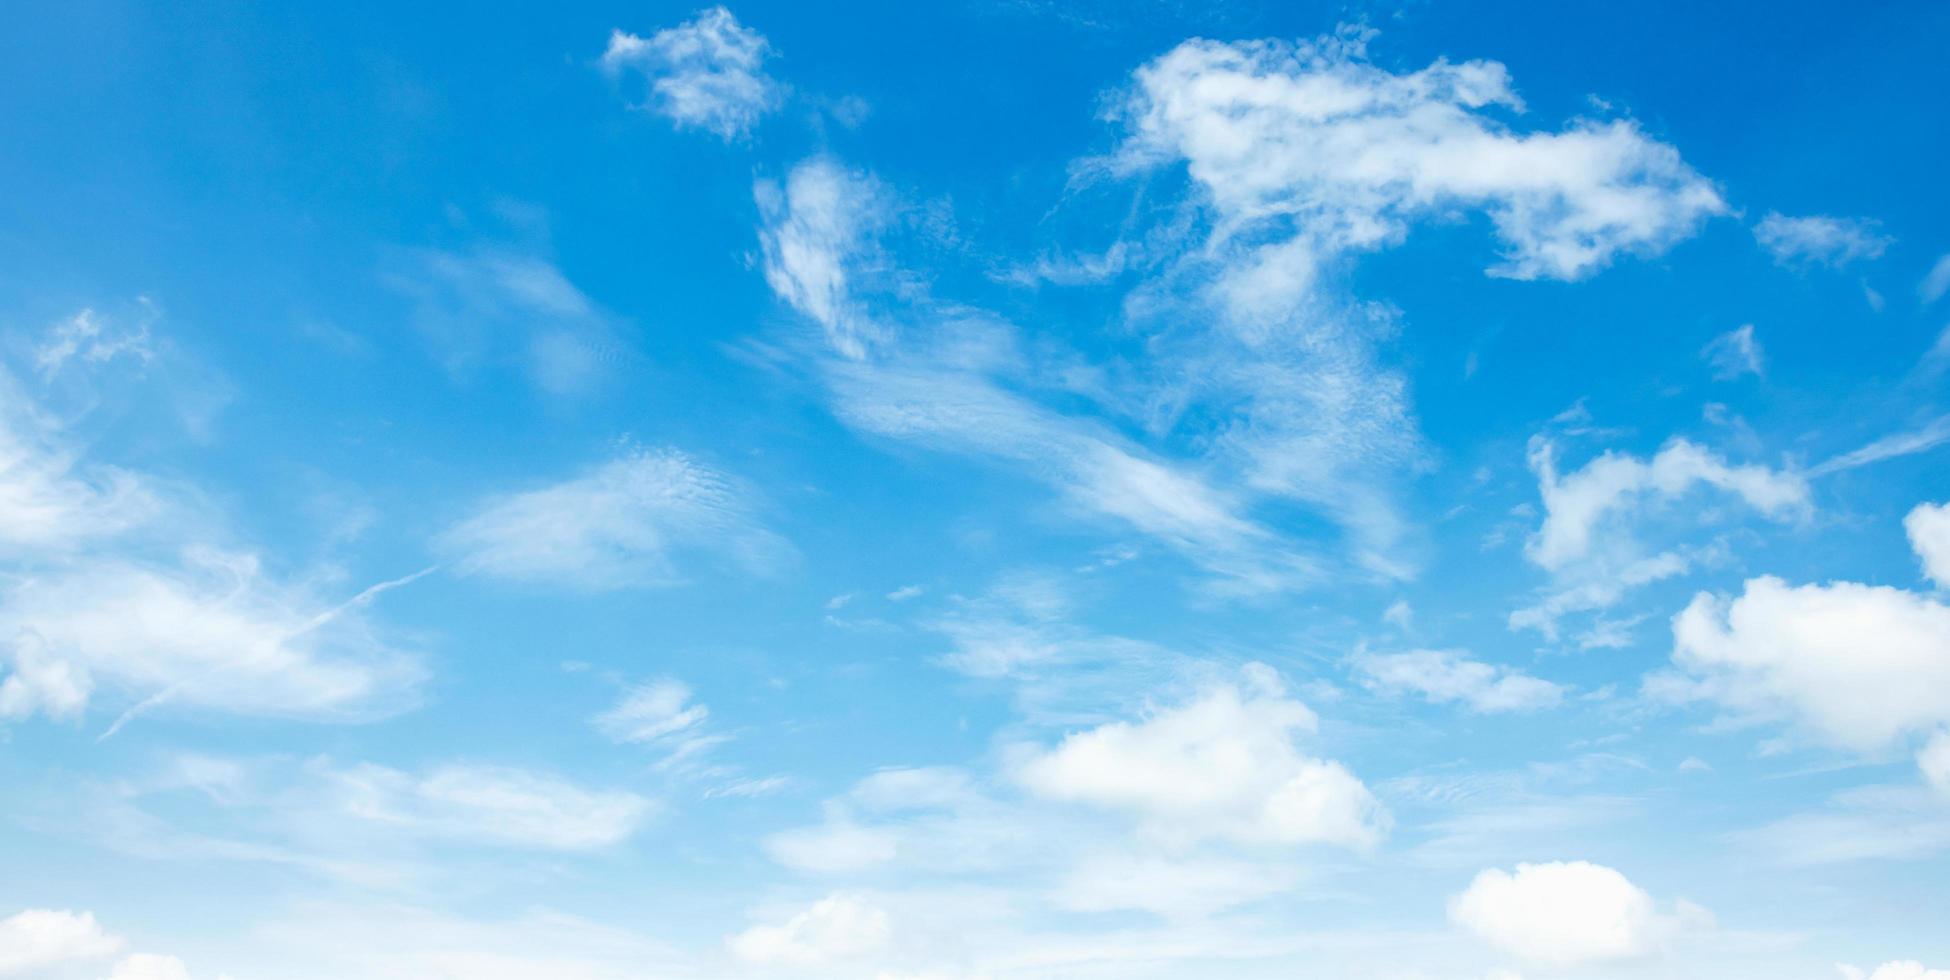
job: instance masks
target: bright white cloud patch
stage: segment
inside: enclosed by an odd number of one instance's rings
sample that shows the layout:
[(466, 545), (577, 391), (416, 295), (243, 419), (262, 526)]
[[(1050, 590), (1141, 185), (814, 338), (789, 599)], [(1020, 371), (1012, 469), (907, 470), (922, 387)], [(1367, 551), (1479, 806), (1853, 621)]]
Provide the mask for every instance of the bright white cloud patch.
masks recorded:
[(679, 127), (703, 128), (729, 141), (745, 134), (782, 100), (782, 88), (763, 70), (772, 48), (763, 35), (742, 25), (723, 5), (704, 10), (690, 21), (646, 38), (620, 30), (613, 31), (600, 64), (613, 77), (630, 70), (641, 74), (649, 84), (649, 108), (671, 119)]
[(1925, 504), (1917, 505), (1904, 519), (1904, 526), (1913, 549), (1921, 561), (1924, 573), (1940, 587), (1950, 588), (1950, 504)]
[(1761, 346), (1755, 337), (1753, 325), (1747, 324), (1719, 336), (1704, 348), (1702, 355), (1714, 369), (1714, 377), (1719, 380), (1731, 380), (1744, 374), (1763, 375), (1763, 354)]
[(686, 455), (675, 451), (634, 450), (557, 485), (489, 499), (472, 515), (443, 534), (439, 543), (463, 571), (558, 587), (592, 589), (666, 586), (685, 580), (684, 558), (728, 564), (751, 573), (768, 573), (791, 553), (784, 541), (754, 522), (746, 496), (730, 479)]
[(183, 961), (173, 956), (143, 953), (129, 956), (117, 962), (108, 980), (190, 980), (190, 973)]
[(122, 940), (105, 932), (91, 913), (60, 910), (27, 910), (0, 920), (0, 976), (23, 975), (73, 962), (93, 960), (111, 956), (123, 946)]
[(1880, 233), (1878, 223), (1865, 219), (1824, 216), (1790, 217), (1770, 211), (1753, 229), (1757, 242), (1780, 263), (1785, 265), (1817, 263), (1839, 268), (1856, 260), (1879, 258), (1893, 240)]
[(1017, 780), (1040, 797), (1127, 811), (1138, 816), (1148, 832), (1170, 841), (1193, 841), (1214, 837), (1250, 843), (1372, 845), (1386, 833), (1390, 821), (1383, 807), (1363, 783), (1339, 763), (1307, 757), (1294, 745), (1296, 735), (1314, 731), (1318, 719), (1304, 704), (1286, 696), (1278, 676), (1264, 665), (1249, 665), (1241, 684), (1218, 684), (1185, 704), (1160, 710), (1137, 722), (1114, 722), (1067, 736), (1056, 747), (1030, 756), (1018, 766)]
[(0, 550), (12, 555), (67, 551), (83, 544), (108, 538), (148, 523), (164, 509), (164, 502), (149, 480), (122, 468), (84, 463), (77, 448), (66, 444), (59, 426), (45, 416), (10, 377), (0, 371)]
[(1938, 732), (1917, 754), (1917, 764), (1926, 781), (1939, 792), (1950, 797), (1950, 729)]
[(824, 898), (778, 925), (757, 925), (728, 939), (735, 956), (751, 964), (776, 966), (818, 966), (872, 952), (886, 946), (892, 937), (891, 919), (886, 911), (857, 896), (837, 892)]
[(1444, 62), (1400, 75), (1366, 62), (1363, 35), (1345, 33), (1316, 43), (1188, 41), (1138, 71), (1136, 88), (1123, 110), (1134, 133), (1121, 154), (1126, 167), (1181, 157), (1225, 218), (1224, 226), (1241, 233), (1269, 226), (1302, 225), (1334, 250), (1372, 247), (1399, 236), (1411, 217), (1445, 207), (1479, 207), (1489, 214), (1506, 251), (1492, 273), (1518, 278), (1581, 279), (1626, 250), (1659, 251), (1691, 233), (1702, 219), (1726, 210), (1716, 189), (1684, 163), (1673, 147), (1651, 139), (1632, 121), (1580, 122), (1557, 133), (1513, 131), (1493, 110), (1522, 110), (1504, 65), (1488, 61)]
[(1391, 694), (1414, 693), (1436, 703), (1461, 703), (1475, 711), (1487, 713), (1528, 711), (1551, 707), (1562, 702), (1564, 687), (1511, 669), (1471, 659), (1463, 652), (1448, 650), (1419, 650), (1395, 654), (1361, 653), (1351, 658), (1350, 665), (1363, 684), (1372, 690)]
[(110, 559), (22, 577), (0, 593), (0, 635), (13, 638), (0, 651), (11, 672), (0, 684), (0, 716), (76, 714), (102, 689), (138, 706), (201, 708), (241, 714), (327, 720), (356, 720), (389, 714), (409, 705), (424, 674), (418, 655), (397, 647), (364, 618), (361, 608), (384, 585), (336, 606), (266, 575), (255, 556), (192, 550), (180, 569)]
[(1554, 444), (1540, 436), (1530, 442), (1529, 463), (1539, 479), (1539, 491), (1546, 509), (1545, 521), (1526, 546), (1526, 555), (1545, 569), (1560, 570), (1590, 553), (1595, 535), (1609, 521), (1620, 520), (1650, 503), (1675, 499), (1698, 486), (1708, 486), (1734, 496), (1765, 516), (1780, 519), (1803, 513), (1810, 506), (1807, 484), (1799, 475), (1756, 465), (1730, 465), (1721, 457), (1686, 440), (1674, 440), (1647, 461), (1614, 451), (1605, 453), (1578, 470), (1559, 476)]
[(1673, 662), (1681, 673), (1658, 676), (1648, 682), (1652, 693), (1675, 699), (1710, 699), (1741, 716), (1798, 720), (1820, 741), (1860, 751), (1873, 751), (1950, 722), (1950, 608), (1923, 596), (1894, 588), (1845, 582), (1795, 586), (1770, 576), (1747, 580), (1743, 595), (1730, 599), (1701, 592), (1673, 621)]
[(1489, 943), (1525, 961), (1546, 967), (1563, 967), (1636, 958), (1652, 953), (1676, 921), (1658, 912), (1652, 897), (1614, 869), (1584, 861), (1517, 865), (1514, 871), (1491, 869), (1481, 872), (1464, 892), (1449, 901), (1450, 919)]

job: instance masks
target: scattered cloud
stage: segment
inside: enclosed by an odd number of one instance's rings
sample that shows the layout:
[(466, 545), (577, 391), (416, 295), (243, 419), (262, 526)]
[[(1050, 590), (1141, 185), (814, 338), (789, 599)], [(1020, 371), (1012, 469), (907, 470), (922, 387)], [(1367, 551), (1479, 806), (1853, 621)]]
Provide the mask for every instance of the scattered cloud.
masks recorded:
[(1937, 417), (1918, 429), (1885, 436), (1857, 449), (1832, 458), (1807, 470), (1807, 476), (1816, 477), (1857, 468), (1890, 459), (1926, 452), (1950, 440), (1950, 415)]
[(818, 966), (870, 953), (887, 946), (893, 933), (889, 913), (858, 896), (836, 892), (821, 899), (777, 925), (756, 925), (728, 939), (732, 954), (749, 963), (766, 966)]
[(1824, 216), (1790, 217), (1770, 211), (1753, 228), (1756, 241), (1782, 266), (1818, 264), (1839, 268), (1858, 260), (1879, 258), (1893, 240), (1880, 232), (1879, 223), (1867, 219)]
[(1926, 969), (1921, 963), (1914, 961), (1892, 961), (1881, 965), (1869, 973), (1852, 966), (1839, 966), (1838, 970), (1844, 980), (1950, 980), (1950, 970)]
[(1681, 901), (1675, 914), (1661, 914), (1651, 896), (1613, 868), (1582, 861), (1516, 865), (1514, 872), (1488, 868), (1448, 905), (1451, 919), (1490, 944), (1526, 962), (1549, 968), (1562, 968), (1645, 957), (1656, 951), (1665, 937), (1690, 922), (1697, 925), (1705, 916), (1704, 910)]
[(1349, 662), (1363, 685), (1374, 691), (1395, 695), (1413, 693), (1433, 703), (1461, 703), (1475, 712), (1492, 713), (1532, 711), (1552, 707), (1562, 702), (1565, 688), (1512, 669), (1471, 659), (1465, 652), (1450, 650), (1419, 650), (1394, 654), (1358, 653)]
[(1282, 682), (1272, 669), (1256, 663), (1245, 668), (1240, 683), (1219, 683), (1187, 703), (1158, 710), (1138, 722), (1117, 721), (1069, 735), (1055, 746), (1022, 759), (1014, 774), (1021, 785), (1036, 796), (1133, 813), (1149, 834), (1165, 841), (1192, 842), (1211, 836), (1247, 843), (1329, 843), (1353, 847), (1372, 846), (1386, 834), (1390, 821), (1386, 811), (1364, 784), (1339, 763), (1307, 757), (1294, 746), (1294, 735), (1314, 731), (1318, 719), (1304, 704), (1286, 696)]
[(0, 976), (24, 975), (77, 961), (104, 959), (118, 952), (124, 944), (123, 940), (104, 931), (91, 913), (60, 910), (38, 910), (30, 909), (0, 920)]
[(125, 357), (147, 365), (156, 355), (151, 329), (158, 316), (153, 304), (143, 297), (133, 325), (122, 326), (91, 308), (85, 308), (53, 326), (35, 352), (35, 366), (44, 380), (59, 374), (68, 363), (75, 360), (88, 364), (98, 364)]
[(701, 128), (729, 141), (745, 136), (764, 115), (777, 108), (783, 100), (783, 87), (763, 70), (773, 48), (764, 36), (742, 24), (722, 5), (705, 10), (684, 24), (659, 31), (647, 38), (620, 30), (613, 31), (600, 63), (613, 79), (628, 71), (640, 74), (649, 85), (649, 98), (645, 108), (663, 115), (680, 128)]
[(1715, 380), (1731, 380), (1746, 374), (1760, 376), (1764, 373), (1762, 348), (1755, 338), (1753, 324), (1747, 324), (1717, 337), (1702, 350), (1702, 355), (1714, 369)]
[(1950, 588), (1950, 504), (1934, 504), (1924, 503), (1918, 505), (1909, 512), (1904, 521), (1904, 526), (1912, 548), (1920, 559), (1925, 574), (1941, 588)]
[(683, 453), (672, 450), (628, 449), (616, 458), (552, 486), (490, 498), (440, 537), (437, 545), (464, 572), (562, 588), (602, 590), (667, 586), (685, 581), (688, 561), (728, 565), (753, 574), (769, 574), (791, 555), (790, 545), (755, 521), (748, 493), (731, 479)]
[(1950, 254), (1946, 254), (1938, 260), (1919, 283), (1918, 292), (1921, 301), (1927, 305), (1935, 302), (1950, 291)]
[(1889, 748), (1907, 735), (1924, 734), (1950, 721), (1950, 661), (1945, 644), (1950, 634), (1950, 609), (1926, 596), (1893, 588), (1848, 582), (1793, 586), (1776, 577), (1749, 578), (1741, 595), (1732, 599), (1701, 592), (1673, 621), (1675, 671), (1647, 679), (1648, 692), (1670, 700), (1710, 700), (1741, 718), (1795, 721), (1821, 742), (1865, 753)]

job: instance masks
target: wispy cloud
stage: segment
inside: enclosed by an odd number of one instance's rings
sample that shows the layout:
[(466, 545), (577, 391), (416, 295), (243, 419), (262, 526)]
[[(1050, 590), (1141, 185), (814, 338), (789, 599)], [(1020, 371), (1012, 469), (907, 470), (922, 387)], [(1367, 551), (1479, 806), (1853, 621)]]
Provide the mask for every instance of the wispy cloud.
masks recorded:
[(1880, 232), (1878, 223), (1866, 219), (1825, 216), (1791, 217), (1770, 211), (1752, 228), (1757, 242), (1782, 265), (1819, 264), (1839, 268), (1855, 261), (1880, 257), (1894, 240)]

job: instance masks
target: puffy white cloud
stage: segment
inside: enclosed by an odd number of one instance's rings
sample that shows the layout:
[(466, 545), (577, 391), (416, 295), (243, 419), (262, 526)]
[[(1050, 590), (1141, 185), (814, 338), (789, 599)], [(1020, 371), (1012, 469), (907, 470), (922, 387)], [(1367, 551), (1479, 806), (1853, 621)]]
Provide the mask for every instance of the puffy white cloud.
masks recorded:
[(1758, 243), (1782, 265), (1817, 263), (1839, 268), (1859, 259), (1873, 259), (1881, 256), (1892, 240), (1880, 233), (1878, 223), (1866, 219), (1825, 216), (1790, 217), (1770, 211), (1754, 227), (1753, 232)]
[(424, 672), (417, 655), (395, 647), (367, 621), (360, 609), (388, 582), (339, 605), (328, 605), (303, 588), (282, 584), (264, 573), (255, 556), (198, 550), (193, 550), (181, 568), (105, 559), (23, 576), (0, 595), (0, 635), (13, 638), (2, 654), (12, 671), (0, 685), (0, 715), (24, 716), (38, 709), (55, 715), (79, 713), (94, 693), (107, 689), (146, 708), (167, 705), (254, 715), (330, 720), (357, 720), (388, 714), (410, 705)]
[(1950, 588), (1950, 504), (1934, 504), (1924, 503), (1916, 506), (1905, 516), (1904, 527), (1912, 547), (1920, 559), (1926, 575), (1941, 587)]
[(1745, 374), (1762, 375), (1764, 358), (1761, 346), (1755, 338), (1753, 324), (1747, 324), (1717, 337), (1703, 349), (1702, 355), (1714, 369), (1714, 377), (1719, 380), (1730, 380)]
[(750, 572), (768, 573), (790, 554), (790, 546), (755, 522), (744, 494), (730, 479), (679, 451), (631, 450), (560, 484), (492, 498), (440, 537), (439, 545), (464, 571), (553, 586), (599, 590), (670, 585), (683, 580), (682, 558), (724, 561)]
[(886, 911), (858, 896), (838, 892), (823, 898), (777, 925), (756, 925), (729, 938), (729, 946), (736, 957), (758, 965), (815, 966), (871, 953), (886, 946), (892, 938), (891, 920)]
[(1148, 832), (1168, 841), (1187, 842), (1216, 838), (1248, 843), (1296, 844), (1318, 842), (1360, 847), (1374, 844), (1386, 833), (1390, 817), (1364, 784), (1339, 763), (1305, 756), (1294, 744), (1296, 734), (1314, 731), (1318, 719), (1304, 704), (1286, 696), (1278, 676), (1269, 668), (1257, 664), (1246, 667), (1243, 684), (1219, 683), (1187, 703), (1156, 711), (1139, 722), (1113, 722), (1066, 736), (1057, 746), (1030, 755), (1019, 764), (1015, 778), (1029, 791), (1044, 798), (1134, 812)]
[(1558, 705), (1564, 696), (1564, 687), (1505, 667), (1470, 659), (1464, 652), (1449, 650), (1418, 650), (1394, 654), (1359, 653), (1350, 659), (1350, 666), (1368, 689), (1391, 694), (1415, 693), (1434, 703), (1461, 702), (1473, 710), (1488, 713), (1538, 710)]
[(1673, 620), (1673, 663), (1683, 673), (1656, 676), (1647, 682), (1650, 693), (1674, 699), (1710, 699), (1741, 716), (1796, 719), (1824, 742), (1861, 751), (1884, 749), (1908, 735), (1927, 732), (1950, 721), (1950, 608), (1917, 593), (1847, 582), (1798, 586), (1767, 576), (1747, 580), (1743, 594), (1731, 600), (1702, 592)]
[(1950, 730), (1943, 730), (1933, 736), (1917, 754), (1917, 764), (1926, 781), (1939, 792), (1950, 797)]
[(418, 775), (370, 763), (341, 768), (316, 760), (307, 770), (320, 781), (318, 791), (334, 812), (415, 836), (567, 851), (594, 849), (616, 844), (634, 834), (653, 810), (651, 801), (630, 792), (589, 789), (549, 773), (505, 767), (474, 765), (446, 765)]
[(184, 962), (173, 956), (143, 953), (130, 955), (116, 964), (108, 980), (190, 980), (190, 974)]
[(33, 909), (24, 911), (0, 920), (0, 976), (23, 975), (68, 963), (105, 958), (117, 952), (124, 945), (121, 939), (105, 932), (90, 912)]
[(1439, 62), (1419, 71), (1396, 74), (1365, 61), (1365, 34), (1345, 32), (1313, 43), (1188, 41), (1140, 69), (1124, 112), (1132, 132), (1119, 161), (1128, 168), (1181, 158), (1223, 216), (1222, 231), (1243, 234), (1270, 227), (1304, 226), (1311, 239), (1333, 249), (1374, 247), (1400, 235), (1410, 217), (1450, 207), (1480, 207), (1489, 214), (1506, 251), (1492, 273), (1519, 278), (1581, 278), (1624, 250), (1657, 251), (1690, 234), (1702, 219), (1726, 210), (1717, 190), (1683, 162), (1672, 147), (1651, 139), (1632, 121), (1580, 122), (1560, 132), (1515, 133), (1490, 111), (1522, 109), (1504, 66), (1491, 61)]
[(730, 141), (748, 132), (762, 116), (779, 105), (783, 89), (763, 69), (772, 48), (764, 36), (742, 24), (722, 5), (700, 12), (694, 19), (646, 38), (620, 30), (613, 31), (600, 63), (613, 78), (626, 70), (640, 72), (649, 84), (650, 108), (672, 120), (679, 127), (702, 128)]
[(1529, 458), (1547, 512), (1544, 523), (1526, 545), (1526, 556), (1546, 569), (1558, 570), (1590, 554), (1595, 534), (1610, 520), (1620, 518), (1649, 500), (1675, 499), (1700, 485), (1709, 486), (1736, 497), (1765, 516), (1780, 519), (1803, 513), (1809, 506), (1809, 490), (1802, 476), (1757, 465), (1729, 465), (1723, 458), (1684, 439), (1671, 441), (1648, 461), (1610, 451), (1570, 473), (1559, 476), (1554, 443), (1540, 436), (1530, 443)]
[(1681, 903), (1678, 916), (1659, 913), (1652, 897), (1613, 868), (1582, 861), (1517, 865), (1514, 871), (1487, 869), (1478, 874), (1466, 890), (1449, 901), (1450, 919), (1489, 943), (1528, 962), (1553, 968), (1636, 958), (1655, 952), (1662, 940), (1687, 919), (1704, 918), (1703, 910)]
[(1841, 965), (1838, 970), (1844, 980), (1950, 980), (1950, 970), (1927, 969), (1921, 963), (1914, 961), (1892, 961), (1880, 965), (1872, 971), (1866, 972), (1856, 967)]

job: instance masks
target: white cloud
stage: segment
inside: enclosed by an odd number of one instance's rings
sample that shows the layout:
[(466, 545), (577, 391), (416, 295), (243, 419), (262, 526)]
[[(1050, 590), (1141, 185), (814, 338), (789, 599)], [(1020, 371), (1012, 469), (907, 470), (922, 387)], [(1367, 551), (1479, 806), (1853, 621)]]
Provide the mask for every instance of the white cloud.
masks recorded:
[(149, 480), (118, 467), (86, 464), (75, 449), (65, 444), (59, 426), (40, 412), (4, 372), (0, 372), (0, 548), (13, 555), (71, 550), (83, 544), (106, 539), (138, 527), (159, 516), (166, 505)]
[(1249, 861), (1204, 857), (1192, 859), (1175, 858), (1140, 852), (1090, 855), (1065, 873), (1055, 887), (1053, 899), (1062, 908), (1084, 912), (1140, 910), (1168, 918), (1198, 918), (1290, 890), (1300, 877), (1292, 869), (1265, 860)]
[(1649, 678), (1648, 691), (1673, 700), (1711, 699), (1741, 717), (1797, 720), (1823, 742), (1866, 752), (1887, 748), (1907, 735), (1924, 733), (1950, 721), (1950, 608), (1918, 594), (1893, 588), (1845, 582), (1797, 587), (1770, 576), (1747, 580), (1743, 594), (1731, 600), (1702, 592), (1673, 620), (1673, 662), (1680, 672)]
[(1702, 355), (1714, 369), (1714, 377), (1719, 380), (1732, 380), (1744, 374), (1762, 375), (1764, 358), (1760, 343), (1755, 339), (1753, 324), (1747, 324), (1717, 337), (1703, 349)]
[(1539, 489), (1546, 511), (1544, 523), (1526, 545), (1526, 556), (1545, 569), (1560, 570), (1590, 553), (1595, 534), (1610, 521), (1622, 518), (1651, 500), (1674, 500), (1699, 485), (1709, 486), (1735, 496), (1765, 516), (1781, 520), (1807, 511), (1810, 495), (1805, 480), (1797, 474), (1755, 465), (1730, 466), (1723, 458), (1684, 439), (1671, 441), (1648, 461), (1610, 451), (1572, 472), (1559, 477), (1554, 444), (1542, 436), (1530, 441), (1529, 462), (1539, 479)]
[(0, 920), (0, 976), (23, 975), (68, 963), (106, 958), (117, 952), (124, 945), (122, 940), (104, 931), (91, 913), (37, 909), (24, 911)]
[(147, 365), (155, 356), (151, 329), (156, 316), (153, 306), (145, 299), (140, 302), (141, 310), (134, 325), (118, 329), (110, 319), (92, 309), (85, 308), (53, 326), (35, 352), (35, 366), (44, 380), (60, 373), (67, 363), (76, 359), (89, 364), (99, 364), (126, 356)]
[(460, 252), (429, 249), (398, 252), (382, 278), (412, 302), (412, 320), (451, 375), (465, 380), (492, 366), (507, 363), (519, 367), (536, 387), (555, 396), (575, 395), (598, 387), (625, 348), (608, 314), (577, 287), (547, 258), (522, 249), (493, 247)]
[(1087, 804), (1136, 814), (1146, 832), (1173, 843), (1218, 838), (1247, 843), (1293, 844), (1319, 842), (1358, 847), (1375, 844), (1388, 830), (1389, 819), (1384, 808), (1363, 783), (1340, 764), (1305, 756), (1294, 745), (1295, 734), (1313, 731), (1318, 719), (1305, 705), (1286, 696), (1278, 675), (1258, 664), (1247, 666), (1242, 684), (1219, 683), (1185, 704), (1159, 710), (1138, 722), (1113, 722), (1069, 735), (1051, 749), (1030, 754), (1017, 766), (1016, 779), (1030, 792), (1050, 800)]
[(343, 816), (419, 837), (564, 851), (592, 850), (617, 844), (633, 835), (653, 811), (651, 801), (630, 792), (589, 789), (548, 773), (497, 766), (447, 765), (419, 775), (368, 763), (338, 769), (321, 760), (307, 765), (332, 809)]
[(1449, 650), (1418, 650), (1395, 654), (1359, 653), (1349, 661), (1362, 683), (1372, 690), (1393, 694), (1416, 693), (1435, 703), (1461, 702), (1473, 710), (1486, 713), (1529, 711), (1556, 706), (1564, 696), (1564, 687), (1505, 667), (1470, 659), (1465, 652)]
[(710, 713), (705, 705), (692, 702), (690, 688), (679, 681), (664, 679), (631, 688), (616, 705), (596, 717), (595, 722), (598, 729), (613, 740), (625, 743), (645, 743), (667, 739), (697, 728), (703, 724)]
[(1909, 512), (1904, 521), (1904, 526), (1912, 548), (1920, 559), (1926, 575), (1941, 587), (1950, 588), (1950, 504), (1924, 504), (1918, 505)]
[(1514, 872), (1491, 868), (1479, 873), (1466, 890), (1450, 900), (1450, 919), (1487, 942), (1526, 961), (1548, 967), (1564, 967), (1637, 958), (1651, 954), (1683, 918), (1703, 918), (1703, 911), (1681, 903), (1679, 917), (1659, 914), (1652, 897), (1614, 869), (1582, 861), (1516, 865)]
[(1791, 217), (1770, 211), (1753, 228), (1756, 241), (1781, 264), (1818, 263), (1838, 268), (1860, 259), (1873, 259), (1881, 256), (1892, 240), (1880, 232), (1878, 223), (1866, 219), (1825, 216)]
[(1940, 793), (1950, 797), (1950, 730), (1943, 730), (1934, 735), (1917, 754), (1918, 767), (1927, 782)]
[(817, 966), (870, 953), (887, 946), (892, 936), (891, 920), (886, 911), (858, 896), (837, 892), (821, 899), (778, 925), (756, 925), (729, 938), (729, 947), (739, 959), (758, 965), (781, 966)]
[(129, 956), (119, 961), (115, 966), (108, 980), (190, 980), (190, 974), (185, 964), (177, 957), (143, 953)]
[(1950, 253), (1939, 259), (1919, 283), (1918, 290), (1919, 296), (1925, 304), (1933, 303), (1950, 291)]
[(755, 523), (744, 492), (726, 476), (677, 451), (631, 450), (572, 479), (544, 488), (488, 499), (476, 512), (440, 536), (439, 546), (454, 557), (463, 571), (555, 586), (597, 590), (670, 585), (684, 580), (683, 558), (727, 562), (749, 572), (768, 573), (791, 553), (784, 541)]
[(1, 655), (13, 670), (0, 685), (0, 714), (76, 714), (104, 688), (141, 710), (167, 705), (252, 715), (326, 720), (359, 720), (390, 714), (410, 705), (424, 672), (417, 655), (394, 646), (365, 617), (360, 608), (390, 582), (336, 606), (325, 603), (305, 589), (281, 583), (263, 573), (256, 556), (192, 550), (180, 569), (108, 559), (22, 576), (0, 595), (0, 635), (13, 638)]
[(860, 360), (889, 333), (861, 310), (854, 297), (853, 266), (871, 250), (867, 237), (885, 218), (884, 192), (870, 176), (846, 169), (828, 157), (814, 157), (795, 166), (782, 186), (770, 181), (758, 181), (753, 191), (763, 219), (760, 230), (766, 280), (776, 294), (823, 327), (831, 347), (844, 357)]
[(1845, 980), (1950, 980), (1950, 970), (1926, 969), (1921, 963), (1914, 961), (1892, 961), (1881, 965), (1870, 972), (1846, 965), (1838, 966), (1838, 971)]
[(1950, 416), (1939, 416), (1919, 429), (1891, 434), (1859, 448), (1827, 460), (1807, 471), (1809, 478), (1861, 467), (1886, 460), (1928, 451), (1950, 440)]
[(1188, 41), (1138, 70), (1136, 87), (1122, 110), (1133, 132), (1118, 161), (1129, 168), (1182, 158), (1223, 216), (1222, 232), (1235, 233), (1300, 224), (1333, 249), (1371, 248), (1401, 235), (1409, 218), (1457, 206), (1478, 206), (1488, 213), (1506, 252), (1492, 273), (1519, 278), (1581, 279), (1624, 250), (1657, 251), (1690, 234), (1702, 219), (1726, 210), (1716, 190), (1683, 162), (1673, 148), (1650, 138), (1632, 121), (1581, 122), (1557, 133), (1515, 133), (1487, 110), (1521, 110), (1505, 67), (1492, 61), (1438, 62), (1417, 72), (1395, 74), (1365, 61), (1365, 34), (1347, 31), (1314, 43)]
[(764, 63), (771, 54), (771, 46), (763, 35), (740, 24), (724, 6), (704, 10), (690, 21), (646, 38), (620, 30), (613, 31), (600, 63), (613, 78), (628, 69), (642, 74), (649, 84), (651, 108), (672, 120), (679, 127), (694, 127), (710, 131), (729, 141), (748, 133), (761, 117), (777, 107), (782, 100), (782, 87), (764, 72)]

